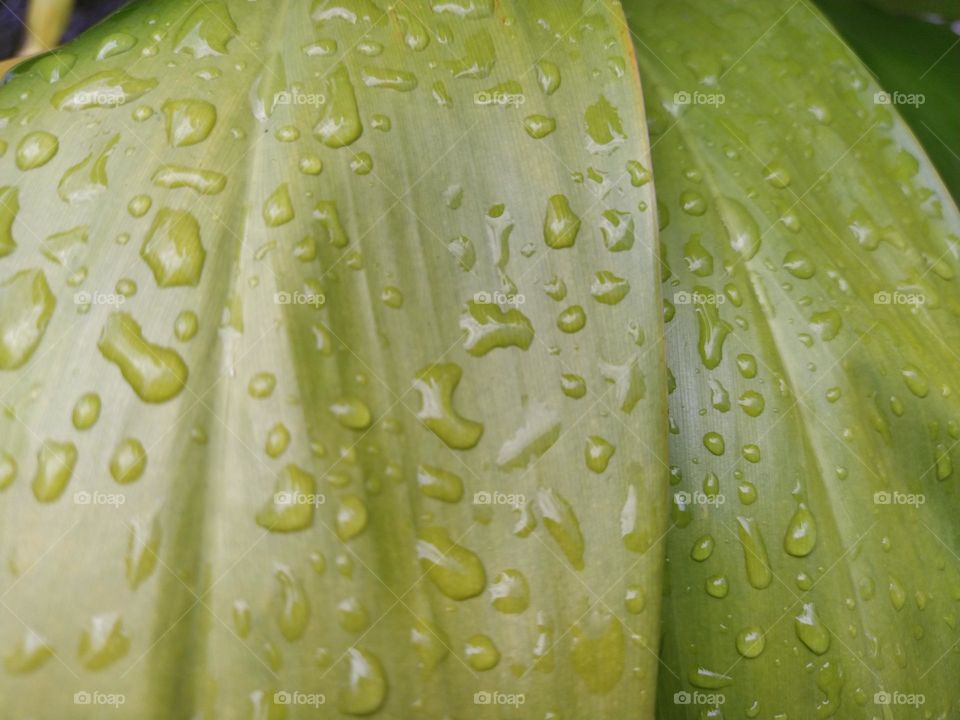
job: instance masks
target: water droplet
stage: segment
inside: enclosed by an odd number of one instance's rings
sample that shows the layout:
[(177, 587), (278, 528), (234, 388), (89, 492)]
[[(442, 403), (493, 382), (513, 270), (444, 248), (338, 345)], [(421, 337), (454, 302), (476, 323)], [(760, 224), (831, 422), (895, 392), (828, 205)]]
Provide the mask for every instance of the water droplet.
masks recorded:
[(739, 397), (738, 404), (746, 414), (752, 417), (757, 417), (763, 412), (765, 404), (763, 396), (758, 392), (751, 390), (747, 390)]
[(17, 145), (17, 167), (25, 172), (45, 165), (50, 161), (60, 148), (60, 142), (56, 136), (42, 130), (30, 133), (26, 133)]
[(719, 433), (711, 431), (706, 433), (703, 438), (703, 445), (713, 454), (719, 456), (724, 454), (725, 450), (725, 445), (723, 437)]
[(598, 694), (607, 693), (617, 685), (623, 673), (626, 651), (622, 622), (610, 613), (600, 609), (593, 609), (571, 629), (572, 645), (570, 658), (574, 670), (590, 692)]
[(736, 640), (736, 647), (739, 654), (746, 658), (755, 658), (761, 654), (765, 647), (765, 638), (761, 629), (758, 626), (752, 625), (741, 630), (738, 634)]
[(929, 383), (926, 377), (922, 371), (914, 365), (908, 364), (901, 372), (904, 381), (910, 391), (918, 398), (923, 398), (927, 396), (929, 392)]
[(787, 553), (796, 557), (805, 557), (811, 553), (816, 543), (817, 533), (815, 518), (805, 504), (800, 503), (788, 524), (784, 540), (784, 548)]
[(271, 396), (276, 386), (276, 378), (273, 373), (265, 372), (261, 372), (254, 375), (251, 379), (248, 386), (248, 392), (251, 397), (261, 399)]
[(783, 267), (795, 277), (802, 279), (808, 279), (814, 276), (816, 272), (816, 266), (807, 254), (798, 250), (791, 250), (784, 256), (783, 263)]
[(495, 667), (499, 662), (500, 658), (500, 654), (492, 640), (487, 636), (483, 634), (476, 634), (469, 638), (465, 643), (464, 652), (467, 662), (474, 670), (481, 671), (489, 670)]
[(581, 376), (570, 373), (566, 373), (561, 376), (561, 388), (565, 395), (572, 398), (577, 399), (584, 397), (586, 393), (587, 389), (585, 380)]
[(698, 562), (702, 562), (708, 559), (713, 553), (715, 546), (715, 541), (712, 535), (707, 534), (700, 537), (694, 543), (690, 554), (692, 559)]
[(588, 469), (598, 474), (602, 473), (606, 470), (610, 460), (615, 453), (615, 447), (605, 439), (599, 436), (589, 436), (587, 440), (585, 451), (585, 459)]
[(679, 202), (682, 210), (686, 213), (693, 216), (701, 216), (705, 214), (707, 207), (706, 201), (701, 194), (693, 190), (683, 190), (680, 195)]
[(81, 431), (89, 429), (96, 423), (99, 418), (101, 409), (101, 398), (95, 393), (87, 393), (79, 398), (73, 409), (72, 416), (72, 422), (75, 428)]
[(207, 195), (219, 194), (226, 186), (227, 182), (226, 176), (218, 172), (180, 165), (167, 164), (159, 167), (152, 177), (153, 183), (158, 186), (171, 189), (188, 188), (200, 194)]
[(605, 97), (601, 96), (598, 100), (587, 108), (584, 115), (587, 138), (587, 149), (593, 154), (609, 154), (622, 145), (626, 138), (618, 111)]
[[(0, 258), (7, 256), (15, 250), (16, 246), (12, 233), (12, 228), (19, 210), (19, 192), (17, 187), (0, 187)], [(4, 307), (5, 303), (0, 303), (0, 307)]]
[(4, 490), (10, 486), (16, 478), (18, 470), (18, 466), (14, 457), (5, 451), (0, 451), (0, 491)]
[(518, 569), (506, 569), (496, 575), (489, 589), (493, 607), (500, 612), (507, 614), (515, 614), (524, 612), (529, 607), (530, 593), (528, 582), (525, 576)]
[(150, 403), (163, 403), (175, 397), (182, 391), (188, 377), (188, 369), (182, 358), (174, 350), (150, 343), (143, 337), (140, 325), (126, 312), (113, 312), (108, 318), (98, 342), (98, 347), (106, 359), (117, 365), (123, 376), (141, 399)]
[(535, 139), (541, 139), (549, 135), (555, 131), (557, 123), (554, 118), (542, 115), (534, 114), (525, 118), (523, 124), (525, 130), (529, 136)]
[(178, 314), (174, 324), (174, 333), (176, 338), (182, 342), (186, 342), (193, 338), (197, 333), (199, 329), (199, 320), (197, 315), (193, 311), (185, 310)]
[(813, 652), (818, 655), (823, 655), (830, 647), (830, 634), (817, 613), (813, 603), (803, 603), (803, 610), (800, 615), (796, 616), (794, 625), (797, 637)]
[(38, 269), (31, 269), (18, 272), (0, 284), (0, 370), (15, 370), (26, 364), (38, 346), (42, 339), (55, 308), (56, 302), (47, 282), (44, 272)]
[(288, 641), (292, 642), (302, 637), (308, 624), (310, 613), (310, 608), (308, 600), (302, 585), (289, 568), (283, 565), (277, 565), (275, 575), (280, 584), (281, 606), (277, 621), (282, 634)]
[(727, 578), (723, 575), (715, 575), (707, 578), (705, 582), (705, 590), (707, 594), (714, 598), (719, 599), (726, 597), (729, 591), (729, 584)]
[(543, 519), (544, 525), (573, 567), (579, 570), (583, 569), (584, 540), (579, 521), (571, 505), (562, 495), (550, 488), (543, 488), (538, 491), (537, 498), (537, 506)]
[(154, 78), (144, 79), (135, 78), (121, 70), (109, 70), (96, 73), (70, 87), (55, 93), (51, 99), (53, 105), (57, 110), (72, 111), (85, 110), (95, 108), (110, 109), (135, 101), (156, 87), (158, 83)]
[(545, 245), (554, 249), (568, 248), (573, 246), (581, 226), (581, 220), (570, 207), (568, 198), (564, 195), (558, 194), (549, 198), (543, 229)]
[(226, 5), (220, 0), (206, 0), (203, 4), (194, 8), (180, 25), (173, 37), (174, 52), (190, 55), (196, 58), (201, 58), (227, 54), (227, 46), (237, 33), (237, 28)]
[(773, 580), (766, 548), (758, 522), (753, 518), (737, 516), (738, 534), (744, 554), (744, 558), (748, 580), (753, 588), (762, 589), (768, 587)]
[(359, 535), (366, 527), (368, 520), (368, 513), (366, 507), (361, 498), (355, 495), (346, 495), (340, 498), (340, 503), (336, 515), (336, 532), (341, 541), (345, 542)]
[(32, 672), (43, 666), (53, 655), (53, 649), (44, 638), (31, 629), (26, 629), (11, 652), (4, 657), (4, 667), (10, 674), (23, 674)]
[(136, 518), (131, 522), (129, 530), (127, 552), (125, 558), (125, 569), (126, 577), (131, 588), (135, 589), (153, 573), (158, 560), (159, 547), (162, 540), (162, 532), (158, 517), (152, 518)]
[(624, 599), (625, 606), (628, 612), (632, 614), (640, 614), (646, 608), (646, 595), (641, 585), (633, 584), (626, 587)]
[(740, 254), (744, 260), (749, 260), (754, 257), (759, 249), (761, 241), (759, 227), (751, 214), (739, 201), (724, 197), (720, 197), (717, 203), (721, 218), (728, 235), (728, 240), (732, 249)]
[(326, 101), (322, 107), (320, 119), (313, 129), (314, 135), (329, 148), (340, 148), (350, 145), (361, 136), (363, 128), (358, 109), (354, 88), (346, 68), (339, 64), (326, 80), (324, 94)]
[(432, 623), (418, 618), (410, 631), (410, 640), (418, 659), (419, 667), (428, 673), (434, 670), (448, 655), (449, 642), (444, 632)]
[(116, 447), (109, 463), (110, 474), (117, 483), (124, 484), (135, 482), (144, 474), (148, 460), (146, 450), (140, 441), (134, 438), (125, 438)]
[(296, 465), (290, 464), (283, 468), (275, 480), (274, 493), (257, 514), (256, 521), (258, 525), (274, 532), (292, 532), (310, 527), (313, 523), (315, 506), (323, 501), (323, 497), (316, 494), (316, 482), (313, 476)]
[(460, 327), (468, 333), (463, 346), (472, 356), (479, 357), (497, 348), (518, 347), (527, 351), (534, 337), (533, 323), (519, 309), (513, 308), (505, 312), (495, 303), (469, 301), (460, 319)]
[(31, 486), (36, 499), (41, 502), (52, 502), (58, 499), (66, 487), (74, 471), (78, 457), (77, 447), (71, 442), (60, 442), (52, 440), (45, 440), (37, 453), (37, 469)]
[(368, 428), (372, 422), (372, 415), (366, 404), (360, 399), (353, 397), (344, 397), (333, 403), (330, 407), (330, 411), (342, 426), (352, 430), (361, 431)]
[(693, 666), (688, 669), (688, 679), (690, 683), (697, 687), (707, 689), (719, 689), (727, 686), (732, 683), (732, 678), (724, 674), (710, 670), (702, 666)]
[(266, 454), (271, 458), (277, 458), (283, 454), (289, 445), (291, 439), (290, 432), (283, 423), (277, 423), (268, 431), (265, 447)]
[(423, 494), (431, 498), (445, 502), (452, 503), (459, 502), (463, 494), (463, 480), (454, 473), (432, 465), (419, 465), (417, 473), (417, 484)]
[(632, 249), (635, 241), (635, 225), (632, 213), (619, 211), (614, 209), (608, 209), (602, 213), (600, 227), (605, 247), (612, 252), (626, 251)]
[(629, 282), (613, 273), (609, 271), (599, 271), (595, 275), (591, 285), (591, 295), (599, 302), (610, 305), (614, 305), (620, 302), (628, 293), (630, 289)]
[(462, 417), (453, 407), (453, 395), (462, 375), (462, 370), (458, 365), (451, 363), (443, 363), (426, 367), (417, 374), (414, 386), (421, 396), (421, 406), (416, 416), (424, 426), (435, 434), (450, 448), (465, 450), (474, 447), (479, 441), (483, 433), (483, 424)]
[(581, 331), (586, 323), (587, 318), (584, 309), (579, 305), (572, 305), (561, 312), (558, 318), (557, 323), (558, 328), (565, 333), (572, 334)]
[(454, 542), (446, 529), (437, 527), (426, 527), (418, 534), (417, 553), (422, 569), (441, 592), (448, 597), (455, 600), (464, 600), (479, 595), (486, 588), (486, 574), (480, 558), (470, 550)]
[(127, 33), (121, 32), (116, 32), (104, 37), (98, 46), (96, 56), (96, 60), (101, 60), (121, 54), (130, 50), (138, 43), (137, 38)]
[(549, 96), (553, 94), (560, 86), (562, 81), (561, 72), (558, 66), (551, 62), (546, 60), (540, 60), (536, 65), (536, 71), (538, 84), (544, 93)]
[(122, 619), (118, 612), (109, 612), (93, 616), (90, 620), (88, 625), (83, 631), (80, 638), (78, 654), (82, 664), (89, 670), (99, 670), (108, 666), (126, 655), (130, 646), (130, 640), (123, 630)]
[(161, 208), (157, 213), (141, 247), (140, 254), (150, 268), (159, 287), (164, 288), (184, 286), (197, 286), (201, 277), (206, 257), (206, 252), (201, 242), (199, 224), (194, 216), (186, 211)]
[(277, 187), (264, 203), (262, 214), (264, 222), (267, 227), (279, 227), (293, 220), (295, 214), (289, 193), (288, 183), (283, 183)]
[(114, 148), (120, 139), (120, 135), (115, 135), (104, 144), (99, 153), (90, 153), (81, 161), (67, 170), (62, 177), (58, 185), (58, 194), (63, 201), (72, 204), (88, 201), (105, 192), (108, 186), (107, 163)]
[(346, 681), (341, 688), (338, 698), (338, 710), (349, 715), (362, 716), (373, 714), (383, 705), (387, 692), (387, 679), (379, 659), (371, 653), (356, 647), (348, 649), (349, 665)]
[(353, 597), (349, 597), (339, 602), (336, 607), (337, 613), (338, 623), (345, 631), (355, 633), (363, 632), (369, 625), (369, 615), (366, 609), (358, 599)]

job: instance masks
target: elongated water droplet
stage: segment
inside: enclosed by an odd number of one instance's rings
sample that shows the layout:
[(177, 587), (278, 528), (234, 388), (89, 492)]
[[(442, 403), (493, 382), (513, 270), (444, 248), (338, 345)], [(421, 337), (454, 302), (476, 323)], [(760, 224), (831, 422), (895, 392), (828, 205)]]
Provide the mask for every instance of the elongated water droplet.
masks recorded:
[(188, 188), (200, 194), (207, 195), (219, 194), (226, 186), (227, 182), (226, 176), (218, 172), (180, 165), (166, 164), (157, 169), (152, 178), (153, 184), (170, 189)]
[(119, 70), (109, 70), (96, 73), (70, 87), (55, 93), (51, 99), (53, 105), (57, 110), (76, 111), (97, 108), (105, 109), (114, 108), (135, 101), (156, 87), (158, 83), (154, 78), (139, 79)]
[(819, 617), (813, 603), (803, 603), (803, 610), (800, 615), (796, 616), (794, 625), (797, 636), (805, 646), (817, 655), (821, 655), (827, 652), (831, 643), (830, 633)]
[(361, 136), (363, 128), (358, 109), (354, 88), (346, 68), (339, 64), (326, 80), (324, 94), (326, 101), (322, 107), (320, 119), (313, 129), (315, 137), (330, 148), (339, 148), (350, 145)]
[(463, 494), (463, 481), (457, 474), (431, 465), (419, 465), (417, 473), (417, 483), (421, 491), (428, 497), (450, 503), (459, 502)]
[(52, 440), (45, 440), (37, 454), (37, 468), (32, 485), (33, 494), (39, 502), (52, 502), (58, 499), (63, 492), (71, 478), (78, 459), (78, 452), (76, 446), (71, 442), (60, 442)]
[(302, 585), (286, 565), (278, 565), (275, 570), (275, 575), (280, 585), (281, 596), (280, 601), (281, 606), (277, 621), (282, 634), (288, 641), (292, 642), (302, 637), (306, 629), (310, 615), (310, 606)]
[(387, 679), (379, 659), (371, 653), (354, 646), (347, 651), (349, 659), (346, 682), (342, 686), (338, 696), (338, 710), (349, 715), (364, 716), (374, 714), (383, 704), (388, 690)]
[(624, 670), (626, 649), (622, 622), (607, 611), (600, 609), (594, 609), (574, 625), (571, 631), (572, 641), (571, 660), (574, 670), (591, 693), (602, 694), (611, 691), (619, 682)]
[(464, 600), (482, 593), (486, 586), (486, 575), (482, 562), (476, 554), (455, 542), (446, 529), (437, 527), (426, 527), (418, 534), (417, 553), (421, 567), (438, 589), (445, 595), (455, 600)]
[(90, 670), (99, 670), (106, 667), (120, 659), (128, 652), (130, 645), (130, 639), (124, 631), (120, 614), (116, 612), (109, 612), (93, 616), (81, 635), (79, 644), (78, 655), (83, 666)]
[(117, 365), (123, 376), (141, 399), (150, 403), (163, 403), (175, 397), (182, 391), (188, 377), (188, 369), (182, 358), (174, 350), (150, 343), (143, 337), (141, 327), (128, 313), (114, 312), (108, 318), (98, 342), (98, 347), (105, 358)]
[(518, 347), (523, 350), (528, 350), (534, 336), (534, 330), (530, 319), (517, 308), (504, 311), (495, 303), (469, 301), (460, 320), (460, 327), (468, 333), (463, 346), (473, 356), (479, 357), (497, 348)]
[(500, 612), (508, 614), (522, 613), (528, 608), (530, 600), (530, 591), (528, 582), (523, 573), (516, 569), (506, 569), (496, 575), (489, 589), (493, 607)]
[(568, 248), (573, 246), (581, 226), (581, 220), (570, 207), (568, 198), (564, 195), (558, 193), (549, 199), (545, 218), (543, 231), (545, 244), (549, 247), (556, 249)]
[(44, 272), (38, 269), (29, 269), (17, 273), (0, 283), (0, 370), (15, 370), (26, 364), (40, 344), (56, 306), (56, 302), (48, 284)]
[(772, 574), (770, 569), (768, 556), (759, 525), (755, 519), (742, 516), (737, 516), (738, 534), (742, 547), (748, 580), (754, 588), (761, 589), (768, 587), (772, 580)]

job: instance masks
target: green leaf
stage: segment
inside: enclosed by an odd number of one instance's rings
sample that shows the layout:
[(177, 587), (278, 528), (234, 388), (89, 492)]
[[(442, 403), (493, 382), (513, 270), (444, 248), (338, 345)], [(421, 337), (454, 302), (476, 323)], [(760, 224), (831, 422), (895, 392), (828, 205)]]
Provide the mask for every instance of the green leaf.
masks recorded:
[(960, 125), (956, 121), (960, 114), (960, 99), (955, 91), (956, 78), (960, 68), (960, 40), (947, 26), (901, 16), (892, 16), (865, 5), (838, 0), (818, 0), (818, 4), (858, 55), (875, 75), (891, 101), (896, 101), (897, 108), (917, 136), (950, 190), (956, 202), (960, 197)]
[(721, 717), (803, 718), (952, 717), (957, 711), (960, 578), (957, 457), (960, 325), (957, 283), (960, 216), (927, 157), (893, 108), (872, 102), (878, 85), (809, 3), (708, 2), (626, 3), (645, 89), (662, 231), (668, 362), (676, 386), (670, 398), (674, 527), (668, 535), (668, 572), (657, 718)]
[(652, 715), (666, 516), (666, 393), (648, 140), (628, 36), (618, 3), (328, 0), (307, 3), (168, 0), (137, 4), (56, 53), (22, 64), (0, 95), (0, 481), (2, 584), (0, 698), (9, 717), (82, 718), (100, 716), (106, 702), (116, 718), (453, 717), (616, 717)]

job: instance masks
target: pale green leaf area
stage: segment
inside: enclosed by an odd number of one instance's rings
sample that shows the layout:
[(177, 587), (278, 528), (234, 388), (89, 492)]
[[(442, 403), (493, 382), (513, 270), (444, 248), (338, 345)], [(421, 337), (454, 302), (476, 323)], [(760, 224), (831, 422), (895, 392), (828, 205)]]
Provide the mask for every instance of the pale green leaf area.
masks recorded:
[[(267, 2), (163, 0), (136, 4), (58, 52), (21, 65), (0, 92), (0, 717), (19, 720), (388, 718), (620, 718), (653, 716), (667, 496), (664, 349), (648, 136), (629, 37), (618, 3), (466, 0)], [(940, 407), (937, 372), (925, 407)], [(931, 619), (945, 601), (930, 587)], [(942, 644), (931, 622), (926, 648)], [(921, 407), (904, 397), (912, 419)]]
[(671, 372), (670, 455), (674, 500), (668, 555), (658, 718), (953, 718), (960, 712), (957, 679), (960, 668), (960, 534), (957, 507), (960, 372), (957, 274), (960, 221), (954, 204), (915, 139), (892, 108), (872, 102), (877, 88), (866, 70), (807, 2), (721, 2), (625, 2), (636, 44), (651, 132), (662, 244), (668, 366)]

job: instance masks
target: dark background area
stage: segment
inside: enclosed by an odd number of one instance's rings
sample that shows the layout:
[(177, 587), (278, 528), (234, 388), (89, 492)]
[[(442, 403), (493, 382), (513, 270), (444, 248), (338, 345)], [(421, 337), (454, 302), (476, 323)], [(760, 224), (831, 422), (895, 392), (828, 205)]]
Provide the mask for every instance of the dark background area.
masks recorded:
[[(10, 57), (16, 54), (23, 41), (24, 28), (22, 22), (26, 12), (27, 0), (4, 0), (0, 7), (0, 59)], [(130, 1), (131, 0), (76, 0), (76, 5), (65, 36), (65, 41), (72, 38)]]

